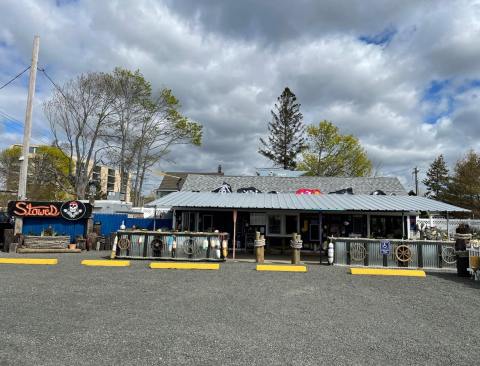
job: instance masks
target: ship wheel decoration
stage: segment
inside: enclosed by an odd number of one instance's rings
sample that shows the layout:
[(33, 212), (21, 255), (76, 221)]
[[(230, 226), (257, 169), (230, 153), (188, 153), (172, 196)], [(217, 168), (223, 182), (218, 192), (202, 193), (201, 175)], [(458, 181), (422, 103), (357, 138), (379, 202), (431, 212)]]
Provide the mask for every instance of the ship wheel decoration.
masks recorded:
[(455, 251), (454, 247), (450, 246), (444, 246), (441, 253), (442, 259), (445, 263), (450, 264), (455, 264), (457, 260), (456, 258)]
[(367, 254), (366, 249), (364, 245), (360, 243), (352, 243), (350, 247), (350, 257), (352, 261), (363, 261), (366, 257)]
[(412, 253), (411, 250), (408, 245), (400, 245), (396, 247), (395, 252), (396, 259), (401, 262), (408, 262), (410, 261), (412, 257)]
[(157, 239), (153, 239), (155, 240), (152, 240), (151, 244), (150, 244), (152, 249), (157, 250), (162, 250), (163, 248), (163, 244), (162, 240)]
[(125, 238), (121, 238), (118, 242), (118, 244), (117, 244), (120, 249), (123, 250), (129, 249), (130, 245), (131, 244), (129, 239)]
[(185, 254), (190, 256), (191, 255), (197, 254), (200, 249), (195, 239), (193, 238), (188, 238), (183, 244), (183, 250)]

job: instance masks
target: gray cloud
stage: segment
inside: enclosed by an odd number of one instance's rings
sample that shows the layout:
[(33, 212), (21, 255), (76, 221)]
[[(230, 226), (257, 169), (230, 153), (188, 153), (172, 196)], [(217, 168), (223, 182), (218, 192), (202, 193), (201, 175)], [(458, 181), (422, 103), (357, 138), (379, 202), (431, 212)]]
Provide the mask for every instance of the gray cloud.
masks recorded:
[[(60, 7), (54, 0), (4, 0), (0, 17), (0, 82), (29, 64), (33, 34), (41, 35), (40, 62), (59, 83), (82, 72), (111, 70), (116, 66), (140, 69), (156, 90), (169, 86), (181, 101), (183, 113), (204, 125), (203, 147), (179, 146), (173, 149), (169, 160), (159, 164), (162, 170), (214, 171), (220, 163), (229, 174), (253, 173), (254, 168), (270, 164), (257, 153), (259, 137), (266, 134), (271, 108), (285, 86), (290, 86), (299, 98), (306, 123), (317, 123), (324, 119), (332, 120), (344, 132), (358, 136), (381, 174), (400, 175), (407, 185), (411, 185), (410, 170), (417, 165), (424, 171), (437, 154), (444, 153), (451, 163), (469, 148), (478, 148), (480, 111), (475, 86), (460, 92), (459, 87), (480, 77), (478, 34), (480, 30), (478, 1), (373, 1), (367, 6), (362, 1), (237, 1), (149, 0), (104, 2), (91, 0), (63, 3)], [(0, 91), (0, 109), (22, 120), (26, 95), (24, 85), (16, 84)], [(48, 127), (40, 107), (51, 91), (51, 85), (40, 75), (34, 113), (34, 133), (37, 139), (48, 139)], [(439, 98), (424, 98), (433, 80), (450, 80), (450, 86), (441, 91)], [(21, 139), (21, 131), (6, 129), (4, 122), (0, 144), (4, 146)], [(382, 44), (367, 44), (364, 39), (373, 38), (386, 30), (392, 30), (393, 38)], [(432, 115), (441, 118), (435, 123), (424, 123)], [(449, 100), (454, 100), (454, 109), (449, 109)]]

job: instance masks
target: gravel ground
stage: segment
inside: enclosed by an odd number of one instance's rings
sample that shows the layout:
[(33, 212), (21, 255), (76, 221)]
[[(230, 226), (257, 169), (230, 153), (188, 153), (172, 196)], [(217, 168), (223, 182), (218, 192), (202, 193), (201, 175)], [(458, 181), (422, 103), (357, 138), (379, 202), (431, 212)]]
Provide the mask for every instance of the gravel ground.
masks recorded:
[(128, 268), (97, 268), (80, 266), (80, 259), (98, 257), (98, 253), (60, 255), (43, 255), (38, 257), (59, 257), (59, 264), (55, 266), (0, 265), (1, 316), (0, 339), (0, 365), (156, 365), (160, 364), (191, 365), (329, 365), (380, 364), (384, 365), (439, 364), (477, 365), (480, 358), (480, 285), (452, 274), (429, 273), (426, 278), (374, 277), (348, 275), (347, 268), (310, 265), (308, 273), (258, 273), (252, 263), (224, 263), (219, 271), (195, 271), (151, 270), (147, 268), (148, 262), (136, 261)]

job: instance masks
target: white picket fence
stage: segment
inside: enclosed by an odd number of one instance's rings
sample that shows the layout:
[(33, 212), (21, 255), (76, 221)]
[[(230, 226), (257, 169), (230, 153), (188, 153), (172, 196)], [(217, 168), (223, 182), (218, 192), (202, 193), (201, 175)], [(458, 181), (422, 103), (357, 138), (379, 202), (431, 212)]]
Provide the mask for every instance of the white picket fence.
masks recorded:
[[(471, 228), (475, 231), (480, 231), (480, 220), (472, 219), (448, 219), (448, 227), (450, 232), (454, 232), (457, 227), (461, 224), (468, 224), (470, 228)], [(417, 221), (417, 227), (424, 224), (428, 227), (436, 228), (442, 230), (447, 230), (447, 219), (441, 218), (434, 218), (430, 219), (420, 218)]]

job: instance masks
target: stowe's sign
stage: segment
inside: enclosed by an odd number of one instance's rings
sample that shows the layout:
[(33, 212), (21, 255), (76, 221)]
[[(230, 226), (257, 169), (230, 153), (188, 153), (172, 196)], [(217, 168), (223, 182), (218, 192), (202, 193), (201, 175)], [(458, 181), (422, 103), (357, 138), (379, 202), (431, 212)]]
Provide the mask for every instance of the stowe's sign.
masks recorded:
[(8, 204), (8, 214), (12, 216), (21, 217), (36, 217), (53, 218), (62, 217), (68, 220), (78, 220), (83, 218), (87, 218), (91, 215), (92, 209), (91, 205), (87, 203), (87, 204), (74, 200), (76, 201), (60, 202), (44, 202), (22, 201), (10, 201)]

